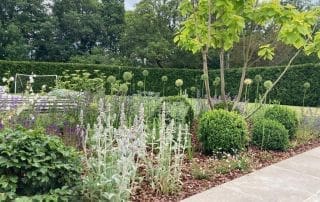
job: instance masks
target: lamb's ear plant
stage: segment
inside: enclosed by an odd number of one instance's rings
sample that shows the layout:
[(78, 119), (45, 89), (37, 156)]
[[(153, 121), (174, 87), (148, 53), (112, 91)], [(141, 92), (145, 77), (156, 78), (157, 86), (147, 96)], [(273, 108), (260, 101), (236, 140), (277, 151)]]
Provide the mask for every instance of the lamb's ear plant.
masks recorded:
[(173, 193), (177, 191), (181, 188), (181, 171), (184, 158), (184, 152), (188, 146), (189, 134), (187, 125), (183, 127), (180, 124), (177, 128), (173, 119), (170, 122), (170, 124), (166, 124), (166, 108), (164, 102), (162, 109), (161, 117), (159, 127), (159, 132), (154, 128), (151, 134), (151, 160), (147, 161), (147, 168), (149, 176), (149, 180), (153, 188), (158, 192), (169, 194)]
[(140, 106), (139, 116), (136, 116), (131, 127), (127, 126), (124, 109), (124, 105), (122, 104), (120, 115), (120, 125), (118, 129), (114, 127), (115, 116), (111, 114), (110, 105), (105, 109), (104, 101), (100, 100), (99, 109), (100, 112), (96, 123), (90, 131), (90, 135), (88, 140), (90, 144), (90, 153), (86, 154), (87, 168), (87, 175), (84, 177), (83, 190), (84, 201), (128, 201), (133, 188), (137, 180), (137, 170), (140, 166), (141, 159), (145, 159), (146, 144), (145, 137), (146, 135), (144, 121), (144, 112), (143, 105)]

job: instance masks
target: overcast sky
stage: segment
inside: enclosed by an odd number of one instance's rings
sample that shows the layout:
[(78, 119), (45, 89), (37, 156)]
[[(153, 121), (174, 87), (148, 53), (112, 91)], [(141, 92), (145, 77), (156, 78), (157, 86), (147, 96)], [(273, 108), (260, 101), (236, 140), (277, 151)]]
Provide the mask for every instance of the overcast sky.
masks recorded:
[(128, 10), (133, 10), (135, 4), (139, 2), (139, 0), (125, 0), (125, 9)]

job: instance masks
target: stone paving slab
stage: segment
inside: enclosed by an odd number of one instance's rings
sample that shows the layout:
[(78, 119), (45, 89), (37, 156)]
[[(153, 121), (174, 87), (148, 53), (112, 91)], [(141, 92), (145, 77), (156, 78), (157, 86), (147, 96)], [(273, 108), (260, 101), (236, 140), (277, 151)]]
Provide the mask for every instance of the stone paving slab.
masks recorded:
[(320, 202), (320, 147), (304, 153), (280, 162), (254, 172), (203, 192), (186, 199), (182, 202)]

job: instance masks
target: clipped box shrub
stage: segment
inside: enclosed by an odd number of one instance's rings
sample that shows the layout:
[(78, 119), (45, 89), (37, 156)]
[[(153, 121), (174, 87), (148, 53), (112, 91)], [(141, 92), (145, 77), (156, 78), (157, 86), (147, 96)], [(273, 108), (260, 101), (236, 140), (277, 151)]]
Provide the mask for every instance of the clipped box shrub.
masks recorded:
[(252, 138), (253, 144), (258, 146), (263, 149), (272, 150), (279, 150), (284, 151), (288, 148), (289, 144), (289, 138), (288, 131), (282, 124), (277, 121), (269, 119), (260, 119), (254, 123), (253, 130)]
[(54, 190), (66, 187), (74, 187), (81, 179), (81, 174), (82, 170), (81, 159), (78, 153), (73, 148), (64, 146), (64, 144), (56, 137), (52, 136), (48, 136), (39, 131), (11, 130), (8, 129), (1, 132), (0, 133), (0, 193), (9, 193), (15, 196), (28, 196), (51, 193)]
[(244, 149), (248, 143), (249, 140), (247, 124), (242, 116), (234, 112), (230, 112), (225, 110), (220, 109), (216, 110), (209, 111), (203, 114), (200, 120), (199, 127), (199, 139), (202, 144), (203, 148), (206, 153), (210, 153), (212, 152), (217, 153), (219, 152), (236, 153)]
[(265, 118), (275, 120), (284, 125), (284, 127), (288, 130), (289, 138), (292, 139), (294, 138), (298, 127), (298, 118), (297, 113), (293, 110), (283, 106), (277, 105), (267, 109), (265, 112)]

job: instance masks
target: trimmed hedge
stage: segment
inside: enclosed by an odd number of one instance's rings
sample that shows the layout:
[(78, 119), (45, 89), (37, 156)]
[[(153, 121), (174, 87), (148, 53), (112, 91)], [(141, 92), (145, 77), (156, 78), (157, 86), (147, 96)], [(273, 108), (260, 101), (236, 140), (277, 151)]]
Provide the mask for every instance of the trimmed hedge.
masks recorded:
[[(202, 71), (198, 69), (152, 68), (143, 68), (124, 67), (90, 64), (58, 63), (40, 62), (0, 61), (0, 77), (2, 77), (9, 69), (13, 75), (17, 73), (24, 73), (29, 74), (32, 72), (35, 74), (56, 74), (61, 75), (64, 70), (74, 71), (75, 70), (86, 69), (94, 76), (94, 70), (99, 69), (101, 74), (103, 72), (106, 76), (113, 75), (122, 80), (123, 73), (127, 71), (131, 72), (135, 75), (130, 83), (135, 84), (139, 81), (145, 81), (142, 72), (145, 69), (149, 69), (149, 74), (146, 80), (146, 91), (162, 92), (163, 84), (160, 78), (165, 75), (169, 78), (165, 86), (166, 97), (179, 94), (179, 90), (175, 85), (176, 79), (182, 79), (184, 84), (182, 88), (187, 90), (190, 96), (195, 94), (190, 91), (190, 87), (197, 87), (201, 91), (203, 84), (201, 79)], [(320, 64), (305, 64), (301, 65), (292, 66), (283, 78), (271, 92), (268, 98), (272, 100), (276, 99), (282, 104), (302, 106), (303, 88), (303, 84), (308, 81), (311, 85), (306, 96), (305, 105), (310, 106), (320, 106), (320, 82), (318, 81), (320, 77)], [(275, 81), (284, 68), (283, 66), (277, 67), (268, 67), (248, 68), (247, 77), (252, 79), (257, 75), (261, 75), (263, 79), (262, 83), (267, 80)], [(226, 90), (231, 97), (237, 94), (241, 73), (241, 68), (226, 69)], [(250, 100), (254, 101), (256, 97), (256, 85), (254, 82), (249, 89)], [(212, 70), (209, 72), (211, 85), (213, 81), (219, 74), (219, 70)], [(33, 89), (38, 90), (43, 83), (39, 82)], [(263, 93), (264, 90), (262, 85), (260, 85), (260, 93)], [(132, 86), (132, 94), (137, 88), (136, 86)], [(211, 86), (212, 94), (214, 94), (214, 87)]]

